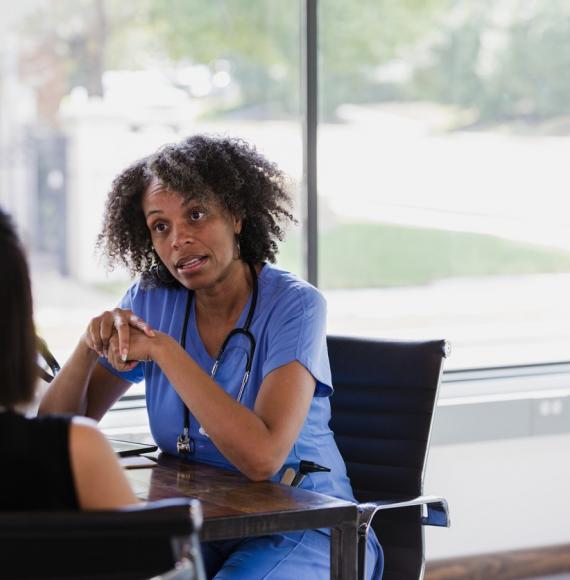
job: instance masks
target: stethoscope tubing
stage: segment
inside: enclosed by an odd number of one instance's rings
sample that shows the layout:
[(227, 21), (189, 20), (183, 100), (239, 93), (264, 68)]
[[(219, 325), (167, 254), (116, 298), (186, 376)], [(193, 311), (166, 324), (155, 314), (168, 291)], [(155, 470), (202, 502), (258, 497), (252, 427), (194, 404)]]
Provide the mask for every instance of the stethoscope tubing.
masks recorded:
[[(250, 330), (250, 326), (254, 315), (258, 296), (258, 282), (257, 273), (253, 264), (248, 262), (248, 265), (251, 273), (253, 286), (252, 291), (252, 297), (245, 323), (243, 327), (231, 330), (223, 341), (215, 360), (210, 373), (210, 377), (214, 379), (226, 349), (231, 339), (236, 336), (241, 335), (247, 338), (249, 345), (247, 356), (245, 371), (242, 380), (236, 399), (237, 403), (241, 403), (251, 371), (256, 346), (256, 342), (254, 337)], [(183, 402), (184, 408), (184, 427), (183, 432), (178, 438), (177, 446), (180, 453), (183, 446), (185, 453), (190, 453), (193, 447), (190, 443), (189, 435), (190, 431), (190, 413), (188, 408)], [(187, 329), (190, 316), (191, 306), (193, 298), (193, 291), (188, 289), (188, 293), (183, 326), (180, 338), (180, 344), (185, 351), (186, 349)], [(206, 436), (208, 435), (201, 426), (199, 432)]]

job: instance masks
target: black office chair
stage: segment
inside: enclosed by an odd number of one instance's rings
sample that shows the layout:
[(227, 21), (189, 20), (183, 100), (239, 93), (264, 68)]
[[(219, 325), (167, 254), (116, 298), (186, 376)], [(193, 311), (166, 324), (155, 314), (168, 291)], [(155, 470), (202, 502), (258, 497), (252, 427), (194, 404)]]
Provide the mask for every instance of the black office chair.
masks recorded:
[(0, 512), (0, 576), (4, 579), (54, 579), (125, 580), (155, 577), (164, 580), (206, 580), (197, 534), (203, 518), (199, 501), (186, 499), (168, 499), (112, 511), (71, 512)]
[(443, 362), (450, 349), (445, 340), (423, 341), (384, 341), (330, 336), (327, 340), (335, 393), (331, 398), (332, 414), (331, 427), (340, 450), (345, 460), (355, 495), (360, 504), (359, 545), (359, 578), (365, 578), (366, 537), (371, 524), (384, 550), (385, 561), (383, 580), (416, 580), (424, 577), (424, 550), (423, 525), (449, 526), (447, 502), (443, 498), (422, 496), (423, 477), (430, 434)]

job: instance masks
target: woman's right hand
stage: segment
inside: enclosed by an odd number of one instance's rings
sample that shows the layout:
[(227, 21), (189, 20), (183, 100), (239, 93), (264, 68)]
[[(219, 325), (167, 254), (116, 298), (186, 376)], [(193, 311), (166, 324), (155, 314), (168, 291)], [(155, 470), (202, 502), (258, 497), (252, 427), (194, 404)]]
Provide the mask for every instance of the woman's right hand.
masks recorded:
[(116, 308), (111, 311), (106, 311), (91, 320), (85, 333), (84, 338), (86, 345), (100, 356), (107, 357), (110, 339), (112, 335), (116, 332), (118, 336), (119, 346), (119, 351), (123, 360), (126, 361), (129, 350), (129, 329), (132, 327), (140, 330), (150, 337), (154, 337), (155, 333), (148, 323), (136, 315), (131, 310)]

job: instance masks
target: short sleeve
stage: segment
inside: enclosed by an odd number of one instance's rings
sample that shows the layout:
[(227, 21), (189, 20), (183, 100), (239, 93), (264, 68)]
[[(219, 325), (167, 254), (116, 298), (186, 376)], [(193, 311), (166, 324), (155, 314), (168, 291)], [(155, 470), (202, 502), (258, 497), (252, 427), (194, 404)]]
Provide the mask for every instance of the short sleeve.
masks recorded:
[(279, 306), (268, 321), (268, 337), (267, 354), (263, 366), (263, 378), (275, 369), (294, 361), (297, 361), (305, 367), (317, 381), (315, 396), (329, 396), (333, 393), (330, 367), (326, 343), (326, 303), (324, 297), (314, 288), (310, 286), (297, 286), (290, 289), (280, 297)]
[[(140, 363), (133, 369), (127, 372), (122, 372), (117, 370), (109, 364), (106, 358), (100, 357), (97, 362), (104, 368), (112, 374), (131, 383), (140, 383), (144, 378), (144, 364)], [(137, 292), (138, 286), (138, 282), (129, 288), (120, 301), (117, 307), (123, 309), (128, 309), (138, 314), (140, 313), (136, 308), (134, 302), (135, 302), (134, 298)]]

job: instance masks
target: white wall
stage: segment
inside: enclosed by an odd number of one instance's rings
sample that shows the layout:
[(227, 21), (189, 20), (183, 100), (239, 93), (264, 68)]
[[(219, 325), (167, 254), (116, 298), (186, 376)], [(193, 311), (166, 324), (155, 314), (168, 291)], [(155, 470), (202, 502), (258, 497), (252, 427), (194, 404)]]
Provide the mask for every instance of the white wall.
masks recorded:
[(445, 496), (449, 503), (452, 524), (450, 529), (426, 527), (427, 559), (435, 559), (570, 543), (570, 434), (460, 444), (433, 446), (430, 452), (424, 488), (424, 493)]

